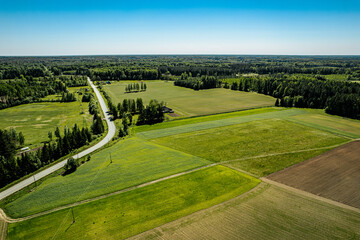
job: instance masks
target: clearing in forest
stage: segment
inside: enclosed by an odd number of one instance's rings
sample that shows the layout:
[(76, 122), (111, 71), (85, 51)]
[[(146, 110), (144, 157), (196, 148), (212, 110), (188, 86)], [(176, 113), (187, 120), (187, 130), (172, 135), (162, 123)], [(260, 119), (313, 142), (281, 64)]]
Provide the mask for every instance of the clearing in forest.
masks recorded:
[(262, 107), (267, 106), (273, 106), (275, 102), (275, 98), (268, 96), (252, 92), (230, 91), (232, 90), (221, 88), (211, 89), (196, 91), (192, 89), (176, 86), (175, 87), (173, 82), (159, 81), (146, 81), (147, 89), (145, 92), (131, 93), (125, 93), (125, 87), (132, 82), (126, 81), (122, 81), (118, 82), (113, 82), (113, 84), (104, 86), (104, 88), (115, 103), (121, 102), (125, 99), (130, 99), (143, 98), (144, 104), (148, 104), (151, 99), (156, 99), (159, 101), (164, 101), (168, 107), (172, 108), (176, 113), (182, 116), (195, 116), (226, 112), (238, 110)]
[(323, 154), (268, 176), (269, 179), (282, 183), (289, 186), (313, 193), (314, 194), (340, 202), (360, 209), (360, 141), (355, 141), (334, 149)]

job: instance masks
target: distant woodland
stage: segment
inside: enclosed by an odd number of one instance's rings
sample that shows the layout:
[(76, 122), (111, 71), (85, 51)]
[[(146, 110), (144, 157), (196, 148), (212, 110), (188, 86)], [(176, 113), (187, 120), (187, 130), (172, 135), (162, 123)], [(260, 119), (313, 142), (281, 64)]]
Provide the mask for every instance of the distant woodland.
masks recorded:
[(42, 97), (56, 93), (64, 93), (64, 99), (73, 100), (72, 96), (66, 96), (66, 87), (86, 85), (86, 76), (91, 77), (94, 81), (147, 80), (165, 80), (174, 81), (175, 85), (196, 90), (224, 87), (232, 90), (251, 91), (273, 96), (278, 99), (275, 104), (279, 106), (292, 107), (321, 108), (329, 113), (352, 118), (360, 119), (360, 56), (172, 56), (168, 56), (80, 56), (58, 57), (0, 57), (0, 109), (22, 104), (39, 101)]

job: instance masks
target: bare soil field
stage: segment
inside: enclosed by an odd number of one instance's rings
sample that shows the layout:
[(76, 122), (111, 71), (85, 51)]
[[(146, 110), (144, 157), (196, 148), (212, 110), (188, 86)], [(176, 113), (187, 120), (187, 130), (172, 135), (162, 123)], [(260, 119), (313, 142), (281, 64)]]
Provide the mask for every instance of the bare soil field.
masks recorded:
[(356, 239), (360, 238), (360, 230), (358, 227), (360, 223), (360, 214), (349, 210), (345, 209), (302, 195), (290, 191), (273, 185), (262, 183), (258, 187), (247, 193), (223, 203), (187, 216), (135, 236), (129, 239), (232, 239)]
[(283, 170), (270, 175), (267, 178), (277, 182), (315, 194), (333, 200), (358, 208), (360, 208), (360, 141), (354, 141), (339, 147), (301, 163), (292, 166)]

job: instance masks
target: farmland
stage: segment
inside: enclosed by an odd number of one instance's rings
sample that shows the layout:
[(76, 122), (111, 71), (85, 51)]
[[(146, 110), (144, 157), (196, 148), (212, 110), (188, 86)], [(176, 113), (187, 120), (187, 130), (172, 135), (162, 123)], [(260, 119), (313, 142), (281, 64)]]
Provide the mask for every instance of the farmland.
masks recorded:
[[(268, 120), (254, 121), (240, 124), (197, 131), (153, 139), (153, 142), (209, 160), (216, 162), (220, 162), (244, 158), (269, 154), (282, 153), (324, 147), (344, 143), (347, 139), (318, 130), (280, 119), (266, 119)], [(291, 136), (284, 138), (284, 135)]]
[(88, 103), (72, 102), (65, 103), (53, 102), (44, 102), (40, 103), (34, 103), (22, 105), (0, 110), (0, 129), (8, 129), (12, 127), (18, 132), (23, 132), (25, 139), (25, 145), (34, 148), (40, 146), (43, 141), (48, 141), (48, 132), (50, 131), (54, 132), (55, 128), (58, 127), (62, 130), (66, 126), (71, 127), (76, 123), (80, 128), (84, 126), (90, 127), (92, 122), (92, 117), (88, 112)]
[[(41, 184), (35, 191), (23, 196), (7, 205), (5, 209), (10, 216), (19, 217), (54, 208), (63, 205), (101, 195), (119, 190), (170, 175), (209, 164), (210, 162), (203, 159), (167, 148), (135, 138), (131, 138), (124, 141), (121, 141), (116, 144), (93, 155), (90, 161), (86, 163), (73, 174), (68, 175), (64, 177), (60, 175), (49, 179)], [(110, 153), (111, 155), (112, 163), (110, 163)]]
[(360, 188), (360, 174), (360, 163), (359, 159), (360, 153), (360, 141), (354, 141), (301, 163), (268, 176), (269, 179), (318, 195), (341, 202), (354, 207), (360, 208), (360, 198), (359, 194)]
[(63, 210), (22, 222), (10, 224), (8, 232), (8, 239), (47, 239), (51, 238), (60, 239), (81, 239), (98, 238), (100, 235), (102, 239), (114, 238), (122, 239), (147, 230), (186, 215), (222, 202), (232, 198), (249, 190), (258, 184), (259, 180), (237, 172), (222, 166), (215, 166), (161, 182), (121, 194), (74, 207), (73, 210), (76, 215), (76, 221), (73, 225), (69, 209)]
[(122, 102), (123, 99), (131, 99), (142, 98), (146, 105), (152, 99), (156, 99), (159, 101), (164, 101), (168, 107), (172, 108), (175, 112), (181, 116), (195, 116), (226, 112), (245, 109), (255, 108), (274, 105), (275, 99), (271, 97), (255, 93), (238, 92), (230, 91), (226, 89), (211, 89), (204, 91), (195, 91), (190, 89), (174, 86), (173, 82), (159, 81), (151, 81), (146, 82), (147, 86), (147, 90), (144, 92), (132, 93), (125, 93), (125, 87), (129, 82), (122, 81), (118, 83), (114, 82), (111, 85), (103, 86), (115, 103)]
[(342, 209), (336, 206), (295, 193), (289, 191), (275, 186), (265, 185), (261, 185), (256, 190), (243, 196), (238, 197), (224, 203), (179, 219), (133, 237), (132, 239), (325, 239), (360, 239), (360, 213)]

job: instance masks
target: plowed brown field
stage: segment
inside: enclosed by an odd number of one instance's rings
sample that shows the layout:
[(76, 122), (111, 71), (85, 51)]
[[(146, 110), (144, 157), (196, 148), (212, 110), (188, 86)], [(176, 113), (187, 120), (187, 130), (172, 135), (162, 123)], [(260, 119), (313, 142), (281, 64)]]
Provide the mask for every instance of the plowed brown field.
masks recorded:
[(295, 188), (310, 192), (314, 194), (340, 202), (360, 209), (360, 141), (354, 141), (320, 155), (309, 160), (292, 166), (283, 170), (270, 175), (267, 178)]

